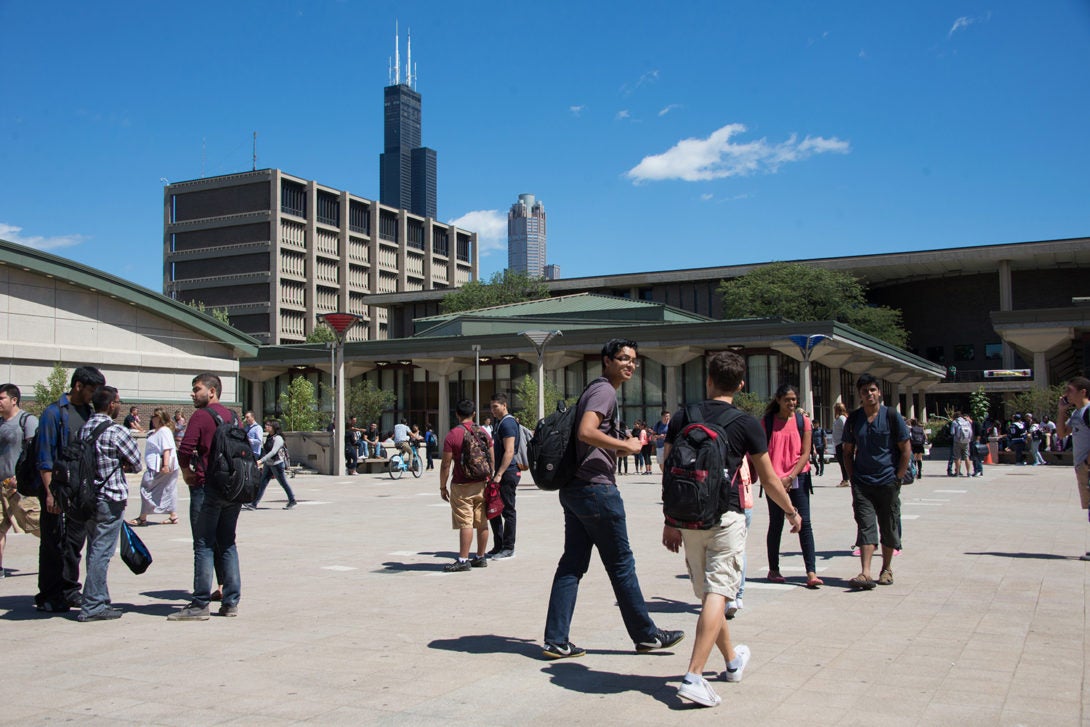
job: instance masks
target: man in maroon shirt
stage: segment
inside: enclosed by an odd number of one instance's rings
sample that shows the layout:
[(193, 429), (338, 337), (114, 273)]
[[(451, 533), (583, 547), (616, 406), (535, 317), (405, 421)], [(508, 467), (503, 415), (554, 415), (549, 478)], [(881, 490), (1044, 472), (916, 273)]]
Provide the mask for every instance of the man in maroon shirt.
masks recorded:
[(239, 421), (234, 413), (218, 402), (223, 388), (219, 377), (210, 373), (201, 373), (193, 379), (191, 396), (195, 409), (178, 450), (179, 461), (186, 484), (190, 486), (190, 516), (194, 547), (194, 575), (193, 598), (189, 605), (166, 618), (175, 621), (205, 620), (209, 619), (213, 570), (222, 587), (222, 603), (218, 612), (220, 616), (237, 616), (237, 606), (240, 596), (240, 572), (235, 541), (237, 520), (242, 505), (224, 499), (219, 489), (213, 486), (205, 487), (205, 473), (208, 467), (210, 450), (217, 423), (210, 411), (214, 411), (224, 422)]

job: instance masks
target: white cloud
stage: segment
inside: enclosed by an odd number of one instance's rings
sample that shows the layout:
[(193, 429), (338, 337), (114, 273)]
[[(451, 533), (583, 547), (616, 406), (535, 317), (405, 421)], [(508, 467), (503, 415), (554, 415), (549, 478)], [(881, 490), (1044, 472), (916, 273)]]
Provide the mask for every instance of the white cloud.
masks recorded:
[(681, 140), (670, 149), (660, 154), (644, 157), (638, 165), (626, 172), (626, 176), (636, 183), (676, 179), (687, 181), (701, 181), (760, 173), (775, 173), (782, 164), (804, 160), (816, 154), (850, 152), (850, 143), (839, 139), (807, 136), (800, 142), (795, 133), (782, 143), (770, 144), (765, 138), (745, 143), (733, 143), (731, 138), (746, 131), (745, 125), (734, 123), (720, 128), (704, 139), (690, 138)]
[(703, 193), (700, 197), (701, 201), (709, 201), (713, 199), (714, 195), (711, 193)]
[(637, 88), (643, 85), (657, 82), (659, 75), (659, 71), (657, 69), (644, 73), (636, 83)]
[(672, 111), (681, 108), (681, 104), (670, 104), (658, 111), (658, 116), (661, 117), (666, 115)]
[(457, 218), (449, 220), (449, 224), (478, 234), (478, 246), (480, 255), (485, 256), (494, 251), (507, 251), (507, 215), (497, 210), (476, 210), (467, 213)]
[(573, 105), (568, 107), (573, 116), (579, 117), (585, 109), (587, 107), (584, 105)]
[(991, 12), (989, 11), (981, 16), (972, 17), (966, 16), (959, 17), (956, 19), (948, 32), (948, 39), (952, 37), (958, 30), (963, 30), (974, 24), (988, 22), (991, 17)]
[(40, 236), (28, 236), (21, 234), (24, 228), (0, 222), (0, 238), (18, 244), (38, 250), (47, 250), (74, 246), (83, 242), (87, 237), (77, 234), (48, 237)]
[(866, 50), (861, 48), (858, 54), (858, 57), (865, 60), (869, 58), (869, 56)]
[(630, 113), (627, 109), (623, 109), (618, 111), (615, 117), (615, 120), (622, 120), (630, 118)]

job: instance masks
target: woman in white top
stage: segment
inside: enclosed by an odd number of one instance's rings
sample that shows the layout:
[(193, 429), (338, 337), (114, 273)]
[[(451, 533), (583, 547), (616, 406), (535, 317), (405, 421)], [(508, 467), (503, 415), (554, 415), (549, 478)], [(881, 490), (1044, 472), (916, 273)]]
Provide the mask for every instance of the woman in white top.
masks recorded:
[(282, 509), (292, 509), (297, 503), (292, 490), (286, 479), (285, 473), (288, 462), (287, 457), (287, 452), (281, 432), (280, 422), (276, 420), (270, 420), (265, 423), (266, 438), (262, 450), (262, 455), (257, 461), (258, 466), (263, 469), (262, 479), (253, 502), (243, 506), (247, 509), (255, 510), (263, 496), (269, 481), (275, 476), (278, 482), (284, 490), (288, 498), (288, 504)]
[(141, 501), (141, 514), (135, 519), (127, 522), (132, 526), (146, 526), (148, 515), (168, 513), (169, 517), (162, 524), (175, 524), (179, 521), (176, 514), (177, 484), (180, 470), (176, 454), (174, 423), (162, 408), (157, 408), (152, 415), (145, 448), (145, 468), (140, 487)]

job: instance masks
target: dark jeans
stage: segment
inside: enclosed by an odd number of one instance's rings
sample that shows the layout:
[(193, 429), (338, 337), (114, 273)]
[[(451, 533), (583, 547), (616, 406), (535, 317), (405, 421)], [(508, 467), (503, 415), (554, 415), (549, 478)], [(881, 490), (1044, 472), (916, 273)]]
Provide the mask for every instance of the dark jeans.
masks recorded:
[(565, 524), (564, 550), (554, 575), (549, 602), (545, 631), (545, 642), (564, 645), (569, 642), (569, 632), (581, 578), (589, 568), (592, 549), (596, 547), (611, 584), (627, 630), (634, 643), (649, 641), (656, 635), (657, 629), (648, 612), (635, 570), (634, 558), (628, 540), (625, 509), (616, 485), (591, 484), (577, 480), (559, 490), (559, 498), (564, 512)]
[(825, 465), (825, 447), (815, 448), (816, 454), (815, 474), (818, 476), (823, 476)]
[(223, 499), (217, 489), (213, 488), (206, 491), (197, 516), (194, 537), (194, 572), (193, 603), (199, 606), (207, 606), (210, 601), (214, 569), (217, 579), (222, 576), (222, 601), (224, 605), (233, 606), (239, 603), (241, 582), (239, 563), (235, 541), (237, 521), (242, 505)]
[(287, 495), (289, 504), (296, 501), (292, 490), (286, 479), (284, 465), (265, 463), (263, 467), (262, 479), (260, 483), (255, 497), (251, 504), (255, 509), (262, 498), (271, 479), (275, 476), (278, 482)]
[(56, 515), (46, 512), (44, 494), (41, 498), (38, 591), (34, 601), (39, 607), (47, 602), (59, 609), (80, 601), (82, 588), (79, 580), (81, 555), (86, 537), (85, 524), (62, 515)]
[[(799, 487), (788, 491), (793, 506), (799, 511), (802, 521), (801, 529), (798, 534), (807, 572), (816, 572), (816, 552), (810, 516), (809, 473), (803, 473), (799, 478)], [(770, 571), (779, 572), (780, 545), (785, 515), (784, 511), (768, 497), (769, 523), (766, 540), (767, 557)]]
[(501, 499), (503, 503), (503, 510), (500, 515), (490, 520), (495, 550), (509, 550), (514, 551), (515, 547), (517, 518), (515, 506), (517, 488), (520, 478), (520, 472), (516, 469), (509, 468), (502, 476), (499, 483)]
[(350, 472), (356, 470), (358, 453), (355, 446), (345, 446), (344, 450), (344, 454), (346, 465), (346, 469)]
[(1023, 438), (1012, 438), (1010, 441), (1010, 445), (1014, 453), (1016, 464), (1024, 464), (1024, 456), (1026, 444), (1026, 440)]
[(843, 445), (835, 445), (835, 458), (840, 468), (842, 478), (842, 482), (849, 481), (844, 463), (843, 449)]
[[(204, 487), (190, 487), (190, 504), (189, 513), (192, 537), (195, 544), (196, 543), (198, 530), (198, 517), (205, 499), (206, 491)], [(217, 552), (217, 557), (214, 558), (215, 568), (215, 573), (217, 584), (221, 585), (225, 582), (222, 570), (220, 566), (220, 559)]]

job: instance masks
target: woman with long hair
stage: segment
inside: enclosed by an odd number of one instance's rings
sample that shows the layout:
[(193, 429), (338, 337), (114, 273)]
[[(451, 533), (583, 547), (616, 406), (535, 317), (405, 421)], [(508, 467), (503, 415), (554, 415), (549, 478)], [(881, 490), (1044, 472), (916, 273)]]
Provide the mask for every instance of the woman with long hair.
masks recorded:
[(287, 452), (282, 434), (280, 422), (276, 420), (270, 420), (265, 423), (266, 436), (262, 450), (262, 455), (256, 463), (263, 469), (262, 479), (253, 502), (244, 506), (247, 510), (255, 510), (263, 496), (270, 480), (275, 477), (288, 497), (288, 503), (283, 509), (293, 509), (297, 503), (293, 492), (287, 481), (285, 474), (288, 463)]
[[(762, 423), (769, 443), (768, 451), (776, 474), (781, 480), (802, 520), (799, 538), (805, 564), (808, 588), (816, 588), (824, 583), (816, 574), (816, 554), (810, 516), (809, 498), (811, 486), (809, 458), (812, 442), (812, 425), (806, 416), (797, 412), (798, 393), (795, 387), (786, 384), (779, 387), (766, 408)], [(779, 569), (780, 545), (785, 514), (783, 510), (768, 498), (769, 522), (766, 543), (769, 568), (768, 581), (781, 584), (785, 580)]]
[(145, 450), (145, 469), (140, 483), (141, 514), (133, 520), (128, 521), (130, 525), (143, 526), (147, 524), (148, 514), (169, 514), (162, 524), (176, 524), (178, 520), (176, 513), (177, 485), (180, 469), (176, 454), (175, 433), (173, 419), (161, 408), (156, 408), (150, 420)]

